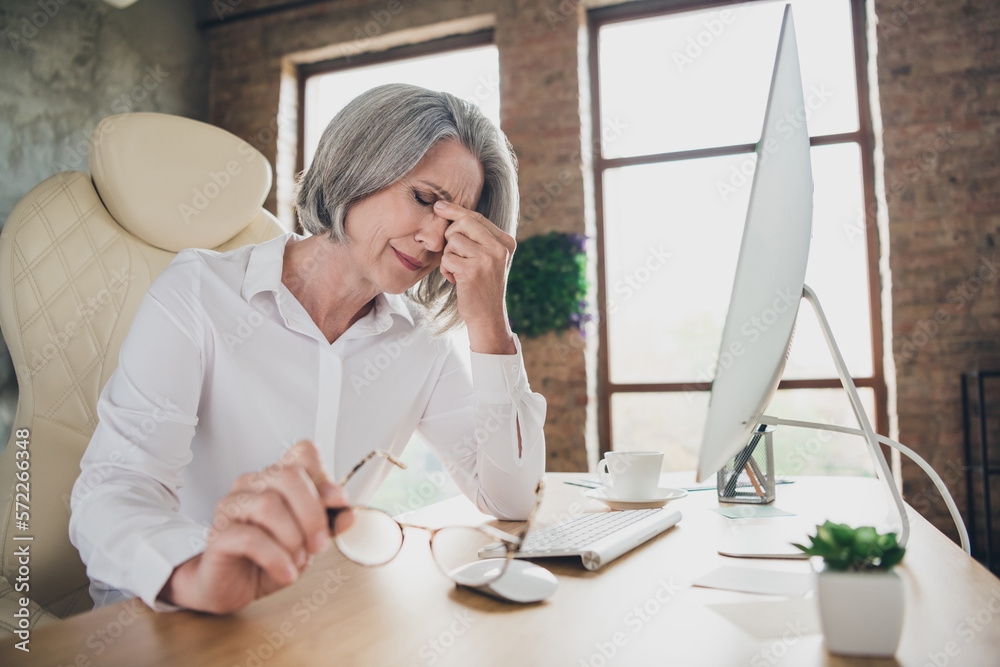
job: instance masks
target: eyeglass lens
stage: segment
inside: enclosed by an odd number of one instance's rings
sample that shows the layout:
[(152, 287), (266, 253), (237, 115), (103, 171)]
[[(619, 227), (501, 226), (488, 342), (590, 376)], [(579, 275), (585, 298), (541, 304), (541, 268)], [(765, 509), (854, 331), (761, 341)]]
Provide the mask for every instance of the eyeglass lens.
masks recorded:
[[(454, 526), (441, 529), (434, 533), (430, 546), (436, 563), (445, 574), (458, 583), (469, 586), (481, 586), (496, 580), (505, 572), (507, 565), (506, 548), (488, 533), (472, 527)], [(354, 512), (354, 521), (348, 528), (335, 530), (335, 544), (345, 556), (355, 562), (365, 565), (379, 565), (389, 562), (401, 549), (403, 538), (402, 527), (390, 516), (380, 510), (355, 507)]]

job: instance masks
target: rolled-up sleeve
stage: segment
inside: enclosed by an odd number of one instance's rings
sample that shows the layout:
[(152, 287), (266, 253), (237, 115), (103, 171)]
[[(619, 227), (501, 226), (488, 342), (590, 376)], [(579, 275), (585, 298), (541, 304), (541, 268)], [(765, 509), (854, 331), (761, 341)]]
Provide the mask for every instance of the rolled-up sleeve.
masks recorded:
[(121, 349), (118, 367), (102, 390), (97, 407), (99, 422), (81, 462), (81, 474), (72, 490), (69, 535), (87, 567), (95, 599), (110, 588), (138, 597), (156, 610), (174, 609), (155, 600), (176, 566), (204, 550), (207, 528), (178, 513), (180, 505), (177, 492), (183, 483), (183, 468), (192, 460), (191, 443), (195, 429), (202, 382), (202, 355), (196, 333), (151, 293), (145, 296)]
[(535, 489), (544, 472), (545, 460), (544, 424), (547, 404), (542, 396), (531, 391), (524, 366), (519, 339), (515, 336), (516, 353), (512, 355), (494, 355), (469, 352), (470, 358), (467, 362), (456, 347), (451, 345), (431, 398), (419, 424), (419, 431), (442, 461), (460, 489), (484, 512), (505, 520), (524, 520), (535, 506)]

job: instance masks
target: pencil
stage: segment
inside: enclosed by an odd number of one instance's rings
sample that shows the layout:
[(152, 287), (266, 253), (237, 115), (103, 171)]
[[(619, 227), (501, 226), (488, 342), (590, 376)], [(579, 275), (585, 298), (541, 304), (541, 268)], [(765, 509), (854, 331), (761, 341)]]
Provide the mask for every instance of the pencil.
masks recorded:
[(764, 493), (756, 477), (750, 467), (749, 462), (745, 466), (745, 470), (756, 492), (759, 497), (763, 498), (765, 494)]

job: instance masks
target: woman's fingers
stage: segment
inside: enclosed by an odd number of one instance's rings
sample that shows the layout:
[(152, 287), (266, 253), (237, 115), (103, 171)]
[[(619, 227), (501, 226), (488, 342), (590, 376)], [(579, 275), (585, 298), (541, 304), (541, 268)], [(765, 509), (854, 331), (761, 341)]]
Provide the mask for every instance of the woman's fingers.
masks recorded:
[(298, 520), (281, 493), (274, 490), (268, 490), (257, 494), (238, 492), (232, 493), (223, 500), (224, 505), (237, 508), (235, 520), (239, 523), (255, 525), (266, 531), (288, 552), (299, 567), (305, 564), (308, 557), (308, 542)]
[[(293, 464), (240, 477), (234, 485), (234, 491), (253, 494), (255, 498), (254, 506), (259, 511), (253, 515), (254, 522), (266, 527), (278, 536), (283, 536), (294, 530), (297, 538), (292, 545), (284, 539), (280, 540), (294, 551), (303, 547), (310, 553), (315, 553), (322, 549), (328, 541), (323, 500), (313, 481), (301, 466)], [(287, 511), (283, 514), (270, 496), (276, 496)]]
[(219, 555), (244, 558), (252, 562), (280, 586), (289, 585), (298, 579), (299, 569), (286, 550), (274, 540), (270, 534), (258, 526), (247, 524), (235, 524), (220, 533), (210, 546), (210, 550)]
[(286, 549), (296, 562), (302, 562), (300, 551), (305, 550), (307, 555), (319, 552), (329, 543), (329, 529), (325, 511), (326, 507), (342, 507), (346, 505), (341, 489), (329, 480), (315, 447), (310, 441), (302, 441), (288, 451), (279, 462), (259, 472), (241, 476), (233, 486), (232, 492), (243, 498), (252, 497), (252, 501), (242, 500), (248, 507), (244, 508), (242, 521), (260, 526), (272, 534)]
[(451, 202), (440, 200), (435, 205), (435, 213), (453, 222), (445, 231), (445, 237), (449, 244), (455, 235), (464, 235), (483, 246), (487, 247), (493, 242), (498, 242), (509, 252), (513, 252), (517, 244), (512, 236), (502, 230), (480, 213)]
[(331, 481), (323, 465), (318, 451), (313, 443), (308, 440), (302, 440), (286, 452), (279, 463), (283, 465), (299, 465), (312, 480), (327, 506), (340, 506), (344, 504), (343, 495), (338, 486)]

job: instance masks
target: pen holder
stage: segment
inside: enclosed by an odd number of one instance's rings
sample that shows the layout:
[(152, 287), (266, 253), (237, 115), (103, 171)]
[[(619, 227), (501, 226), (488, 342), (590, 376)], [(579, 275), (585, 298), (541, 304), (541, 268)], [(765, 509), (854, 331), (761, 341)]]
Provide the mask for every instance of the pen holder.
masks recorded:
[(725, 465), (717, 474), (718, 497), (720, 502), (734, 503), (765, 504), (773, 502), (775, 498), (775, 484), (772, 429), (755, 432), (747, 446)]

